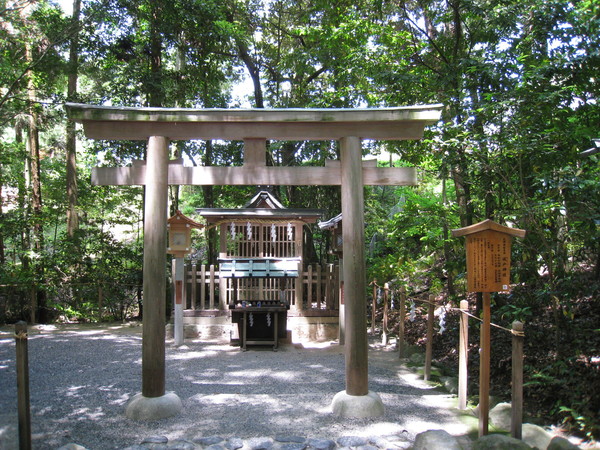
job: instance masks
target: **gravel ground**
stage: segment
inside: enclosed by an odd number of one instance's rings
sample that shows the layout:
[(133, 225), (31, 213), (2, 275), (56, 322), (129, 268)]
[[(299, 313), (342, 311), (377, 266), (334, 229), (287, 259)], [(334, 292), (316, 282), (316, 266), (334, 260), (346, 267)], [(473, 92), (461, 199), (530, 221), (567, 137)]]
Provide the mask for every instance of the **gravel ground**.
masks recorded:
[[(167, 343), (167, 391), (174, 391), (183, 401), (184, 411), (176, 417), (155, 422), (133, 422), (123, 415), (128, 398), (141, 391), (141, 327), (101, 326), (40, 326), (30, 330), (28, 343), (29, 353), (32, 435), (33, 449), (55, 449), (72, 441), (89, 449), (121, 449), (141, 442), (145, 437), (161, 435), (173, 439), (189, 439), (218, 435), (245, 439), (264, 436), (298, 436), (333, 439), (343, 436), (402, 436), (411, 442), (418, 433), (430, 429), (444, 429), (454, 435), (461, 435), (470, 431), (451, 407), (453, 400), (447, 393), (432, 388), (398, 363), (397, 356), (390, 348), (370, 346), (369, 388), (380, 395), (385, 406), (385, 415), (379, 418), (363, 419), (338, 418), (329, 411), (334, 394), (345, 389), (344, 349), (334, 344), (309, 349), (298, 345), (282, 345), (277, 353), (266, 347), (251, 347), (247, 353), (223, 343), (189, 341), (179, 349)], [(14, 327), (0, 328), (0, 450), (18, 448)]]

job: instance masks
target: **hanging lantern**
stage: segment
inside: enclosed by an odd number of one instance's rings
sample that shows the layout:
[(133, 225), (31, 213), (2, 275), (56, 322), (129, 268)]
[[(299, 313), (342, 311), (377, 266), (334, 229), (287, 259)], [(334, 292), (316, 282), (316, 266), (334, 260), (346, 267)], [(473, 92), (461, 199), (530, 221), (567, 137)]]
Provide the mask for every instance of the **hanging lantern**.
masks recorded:
[(191, 243), (191, 230), (195, 228), (199, 229), (205, 226), (185, 216), (178, 210), (174, 216), (170, 217), (167, 221), (167, 226), (169, 231), (168, 236), (168, 244), (167, 253), (175, 255), (177, 257), (181, 257), (192, 252)]

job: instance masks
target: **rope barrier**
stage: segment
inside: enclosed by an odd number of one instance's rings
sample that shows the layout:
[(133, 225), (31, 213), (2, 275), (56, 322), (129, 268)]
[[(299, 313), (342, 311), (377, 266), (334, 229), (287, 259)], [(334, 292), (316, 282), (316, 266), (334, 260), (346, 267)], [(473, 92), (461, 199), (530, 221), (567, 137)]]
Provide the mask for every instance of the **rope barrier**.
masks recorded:
[[(431, 302), (428, 300), (414, 299), (414, 298), (409, 301), (414, 302), (419, 302), (423, 304), (431, 305), (436, 306), (441, 306), (447, 311), (458, 311), (467, 315), (468, 316), (481, 322), (484, 320), (468, 312), (459, 308), (451, 307), (449, 308), (443, 305), (439, 305), (435, 302)], [(508, 332), (515, 336), (524, 337), (525, 333), (522, 331), (513, 330), (494, 323), (490, 323), (490, 325), (497, 328)], [(369, 284), (379, 287), (375, 281), (375, 280)]]
[(20, 333), (15, 333), (14, 335), (15, 339), (20, 340), (25, 340), (28, 338), (28, 334), (26, 332), (22, 331), (18, 332)]
[[(525, 335), (523, 331), (518, 331), (514, 330), (498, 325), (494, 323), (490, 323), (490, 325), (508, 332), (512, 334), (517, 336), (524, 337)], [(484, 321), (480, 318), (466, 311), (459, 308), (450, 308), (450, 310), (458, 311), (468, 316), (481, 322), (483, 322)]]

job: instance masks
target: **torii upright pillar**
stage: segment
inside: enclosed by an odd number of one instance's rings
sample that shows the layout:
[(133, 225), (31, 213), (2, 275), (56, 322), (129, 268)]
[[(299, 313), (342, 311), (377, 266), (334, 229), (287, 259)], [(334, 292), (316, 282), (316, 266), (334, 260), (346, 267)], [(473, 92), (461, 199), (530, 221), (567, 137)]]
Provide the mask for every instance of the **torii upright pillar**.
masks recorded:
[(142, 392), (132, 397), (126, 409), (126, 416), (135, 420), (157, 420), (175, 415), (182, 409), (182, 402), (174, 392), (165, 393), (165, 326), (166, 314), (165, 309), (166, 285), (165, 269), (166, 263), (166, 240), (168, 197), (168, 138), (160, 136), (151, 136), (148, 141), (147, 155), (144, 214), (143, 291), (144, 295), (142, 357)]
[(366, 272), (364, 252), (364, 195), (363, 188), (361, 140), (357, 137), (345, 137), (340, 140), (342, 212), (344, 219), (342, 225), (344, 262), (343, 266), (345, 314), (345, 344), (346, 390), (335, 395), (332, 404), (332, 410), (334, 414), (345, 417), (376, 417), (384, 414), (384, 407), (380, 397), (368, 389), (368, 350), (365, 291), (366, 287)]

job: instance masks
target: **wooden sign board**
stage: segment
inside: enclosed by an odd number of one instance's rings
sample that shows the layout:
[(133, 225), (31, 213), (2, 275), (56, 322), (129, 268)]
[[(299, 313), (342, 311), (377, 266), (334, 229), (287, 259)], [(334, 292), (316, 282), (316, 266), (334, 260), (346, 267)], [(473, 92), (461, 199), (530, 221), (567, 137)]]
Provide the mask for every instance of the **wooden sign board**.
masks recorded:
[(453, 237), (466, 236), (467, 270), (468, 292), (493, 292), (508, 291), (510, 283), (511, 247), (513, 236), (524, 237), (525, 231), (523, 230), (505, 227), (489, 220), (470, 226), (452, 231)]
[(495, 231), (487, 230), (466, 237), (467, 273), (468, 292), (491, 292), (508, 291), (510, 280), (511, 244), (512, 239), (509, 235)]

